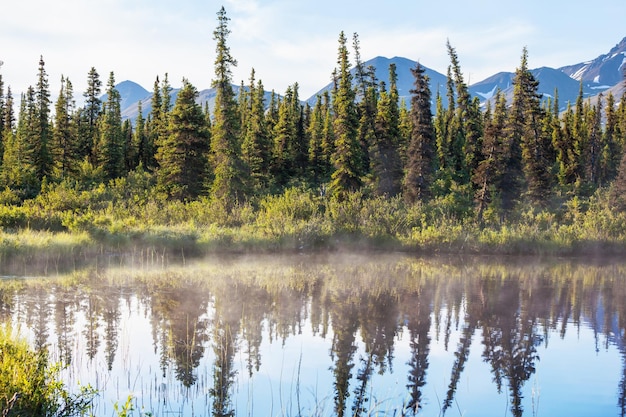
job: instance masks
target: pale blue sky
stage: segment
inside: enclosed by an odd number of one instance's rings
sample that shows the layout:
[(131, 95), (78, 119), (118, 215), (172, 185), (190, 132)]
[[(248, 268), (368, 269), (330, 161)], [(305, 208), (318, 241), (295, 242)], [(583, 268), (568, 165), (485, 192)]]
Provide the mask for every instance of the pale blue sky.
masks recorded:
[(457, 51), (466, 80), (472, 84), (500, 71), (513, 71), (519, 63), (523, 46), (528, 46), (530, 67), (550, 66), (557, 67), (592, 59), (606, 52), (626, 36), (626, 0), (583, 1), (537, 0), (514, 1), (490, 0), (406, 1), (330, 0), (21, 0), (4, 3), (0, 15), (0, 59), (5, 63), (0, 69), (6, 85), (10, 85), (15, 94), (36, 83), (39, 56), (43, 54), (53, 94), (57, 94), (62, 73), (72, 81), (77, 97), (84, 90), (89, 69), (95, 66), (105, 84), (110, 71), (114, 71), (117, 82), (131, 79), (150, 91), (156, 76), (168, 72), (173, 87), (179, 87), (184, 76), (199, 89), (208, 88), (214, 76), (215, 43), (212, 38), (217, 12), (223, 4), (231, 21), (229, 45), (238, 65), (233, 71), (235, 84), (247, 79), (253, 67), (266, 88), (281, 93), (291, 84), (299, 82), (301, 98), (307, 98), (329, 82), (332, 70), (336, 64), (338, 34), (343, 30), (351, 41), (353, 32), (359, 33), (362, 58), (404, 56), (445, 74), (449, 61), (445, 45), (448, 38)]

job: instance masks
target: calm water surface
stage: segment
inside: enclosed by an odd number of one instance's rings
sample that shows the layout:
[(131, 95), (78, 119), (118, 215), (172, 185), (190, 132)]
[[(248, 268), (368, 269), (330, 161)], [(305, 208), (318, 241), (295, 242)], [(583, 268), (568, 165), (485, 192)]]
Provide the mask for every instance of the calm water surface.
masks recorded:
[(136, 415), (171, 416), (395, 416), (624, 416), (626, 412), (626, 262), (613, 260), (596, 261), (524, 258), (498, 259), (477, 257), (419, 258), (397, 254), (337, 254), (214, 258), (182, 263), (151, 257), (111, 257), (73, 272), (53, 261), (37, 274), (24, 266), (22, 276), (0, 278), (0, 317), (11, 320), (37, 347), (47, 346), (53, 358), (68, 365), (62, 375), (69, 387), (90, 384), (100, 391), (93, 409), (95, 416), (114, 416), (114, 406), (132, 396)]

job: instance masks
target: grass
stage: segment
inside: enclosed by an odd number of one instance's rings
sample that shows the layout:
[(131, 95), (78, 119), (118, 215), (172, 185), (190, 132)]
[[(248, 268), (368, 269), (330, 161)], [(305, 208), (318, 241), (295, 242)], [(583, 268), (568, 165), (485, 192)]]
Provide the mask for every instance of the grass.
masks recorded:
[(608, 201), (606, 189), (586, 198), (564, 198), (551, 208), (537, 208), (521, 204), (514, 212), (504, 214), (496, 207), (489, 208), (478, 221), (465, 200), (436, 199), (429, 203), (406, 204), (402, 199), (366, 196), (361, 192), (352, 193), (342, 200), (320, 196), (305, 188), (290, 188), (280, 195), (268, 196), (236, 206), (226, 213), (220, 203), (207, 199), (185, 202), (163, 200), (148, 194), (142, 199), (129, 201), (114, 183), (108, 187), (101, 186), (91, 191), (77, 191), (60, 184), (34, 199), (18, 205), (12, 203), (0, 204), (0, 258), (45, 253), (49, 258), (151, 250), (188, 257), (219, 253), (377, 249), (421, 253), (539, 254), (554, 255), (572, 255), (582, 253), (599, 253), (622, 254), (626, 252), (626, 213), (613, 210)]
[(81, 415), (88, 410), (95, 393), (90, 387), (82, 387), (78, 394), (70, 394), (59, 380), (60, 366), (49, 362), (46, 350), (33, 351), (27, 341), (18, 334), (14, 334), (10, 324), (0, 325), (0, 407), (3, 417), (16, 416), (68, 416)]

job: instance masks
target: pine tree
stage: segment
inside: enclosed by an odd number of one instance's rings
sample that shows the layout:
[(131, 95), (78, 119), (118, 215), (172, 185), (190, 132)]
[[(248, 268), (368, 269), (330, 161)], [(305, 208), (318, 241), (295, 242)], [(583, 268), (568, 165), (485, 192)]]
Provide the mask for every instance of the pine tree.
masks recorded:
[(198, 95), (197, 89), (184, 79), (182, 88), (178, 94), (175, 105), (170, 114), (168, 134), (161, 144), (156, 155), (159, 165), (157, 173), (157, 182), (160, 188), (164, 189), (171, 198), (181, 200), (197, 198), (204, 190), (207, 176), (207, 156), (209, 149), (210, 138), (202, 108), (196, 102)]
[(520, 148), (522, 152), (523, 166), (529, 196), (532, 201), (539, 204), (546, 204), (551, 188), (551, 182), (550, 169), (553, 163), (549, 159), (552, 138), (545, 135), (542, 129), (543, 113), (540, 102), (541, 95), (537, 93), (539, 83), (535, 79), (528, 67), (527, 61), (528, 57), (528, 50), (524, 47), (522, 55), (520, 66), (516, 71), (514, 81), (514, 92), (510, 115), (510, 132), (512, 142), (520, 142)]
[(101, 119), (99, 128), (100, 134), (100, 141), (98, 145), (97, 153), (98, 166), (101, 167), (107, 179), (113, 179), (122, 176), (124, 172), (124, 139), (122, 129), (122, 123), (120, 103), (121, 99), (119, 91), (115, 87), (115, 80), (114, 73), (110, 72), (109, 78), (107, 84), (107, 100), (103, 107), (103, 113)]
[(143, 116), (143, 105), (141, 100), (138, 101), (138, 112), (135, 124), (135, 128), (133, 140), (134, 145), (137, 150), (137, 154), (134, 163), (135, 167), (140, 165), (148, 171), (152, 170), (156, 165), (154, 144), (150, 140), (148, 132), (146, 128), (146, 122)]
[[(0, 75), (0, 158), (2, 154), (2, 133), (4, 130), (4, 117), (6, 110), (6, 102), (4, 92), (4, 83), (3, 78), (1, 73)], [(2, 65), (0, 62), (0, 66)]]
[(361, 155), (361, 147), (358, 141), (358, 117), (350, 69), (345, 34), (341, 32), (339, 38), (339, 45), (338, 62), (339, 66), (338, 79), (338, 86), (333, 98), (333, 105), (335, 113), (334, 125), (335, 147), (332, 159), (334, 170), (331, 176), (330, 190), (333, 195), (342, 196), (347, 192), (360, 189), (362, 182), (358, 172), (362, 162)]
[(241, 145), (239, 141), (239, 136), (241, 128), (237, 105), (231, 82), (232, 77), (231, 66), (236, 66), (237, 62), (231, 55), (230, 50), (226, 42), (229, 34), (228, 23), (229, 19), (223, 6), (218, 13), (218, 25), (214, 33), (214, 39), (217, 43), (216, 49), (215, 72), (216, 79), (212, 82), (216, 90), (216, 96), (214, 114), (214, 121), (212, 126), (210, 162), (213, 170), (214, 178), (211, 187), (211, 196), (229, 212), (238, 202), (244, 201), (247, 197), (247, 186), (244, 176), (246, 171), (241, 158)]
[(311, 114), (310, 122), (307, 129), (309, 138), (308, 164), (310, 172), (309, 173), (309, 178), (314, 187), (319, 187), (325, 180), (326, 167), (324, 163), (322, 144), (324, 127), (324, 114), (322, 101), (322, 97), (318, 94), (316, 102)]
[(376, 191), (379, 195), (394, 196), (400, 192), (402, 177), (402, 167), (398, 150), (400, 141), (399, 98), (397, 88), (397, 77), (395, 64), (392, 63), (389, 68), (390, 91), (386, 91), (382, 87), (375, 122), (375, 133), (374, 150), (372, 159), (376, 186)]
[(483, 219), (483, 213), (487, 206), (495, 201), (499, 195), (507, 191), (503, 189), (506, 185), (502, 183), (504, 179), (505, 166), (509, 152), (507, 148), (506, 127), (507, 117), (506, 98), (499, 89), (494, 97), (495, 107), (492, 115), (490, 106), (485, 113), (485, 124), (482, 154), (485, 157), (480, 161), (473, 174), (473, 181), (476, 186), (475, 200), (477, 204), (477, 217), (481, 222)]
[(587, 122), (585, 116), (585, 108), (583, 94), (582, 82), (581, 80), (574, 111), (573, 125), (573, 129), (575, 168), (576, 183), (583, 184), (588, 181), (589, 165), (589, 154), (590, 154)]
[(158, 75), (153, 85), (153, 93), (151, 99), (151, 110), (147, 118), (145, 126), (145, 144), (140, 152), (140, 157), (147, 171), (153, 171), (159, 166), (155, 156), (158, 151), (159, 144), (162, 137), (166, 135), (167, 131), (166, 117), (163, 113), (163, 99), (161, 93), (161, 85)]
[(133, 128), (130, 119), (125, 119), (122, 123), (121, 133), (122, 155), (122, 166), (123, 164), (122, 176), (133, 170), (137, 167), (137, 161), (138, 149), (135, 145)]
[(250, 88), (251, 100), (249, 117), (247, 117), (242, 146), (242, 157), (246, 166), (248, 167), (252, 191), (256, 194), (263, 192), (269, 185), (270, 178), (269, 174), (270, 164), (270, 140), (265, 118), (265, 98), (263, 85), (260, 80), (254, 86), (254, 71), (250, 78)]
[(29, 145), (36, 140), (38, 119), (35, 92), (32, 86), (29, 86), (26, 93), (22, 94), (16, 131), (14, 135), (5, 128), (3, 161), (1, 175), (3, 186), (16, 190), (22, 199), (35, 197), (39, 190), (39, 182), (36, 175), (36, 167), (34, 163), (33, 152)]
[(357, 111), (359, 115), (359, 121), (358, 138), (361, 148), (362, 162), (360, 170), (360, 175), (365, 176), (369, 174), (371, 168), (370, 153), (370, 149), (374, 144), (376, 132), (376, 123), (378, 91), (378, 83), (375, 76), (375, 68), (372, 66), (365, 68), (360, 56), (360, 44), (358, 34), (354, 32), (353, 39), (353, 46), (355, 57), (355, 73), (357, 93)]
[(294, 108), (293, 104), (295, 95), (293, 87), (289, 86), (286, 91), (283, 99), (280, 103), (278, 113), (278, 119), (273, 131), (272, 164), (272, 172), (274, 180), (278, 187), (284, 187), (294, 175), (295, 171), (296, 157), (297, 125), (297, 118), (299, 115), (294, 114)]
[(436, 163), (436, 141), (431, 108), (431, 94), (428, 77), (425, 73), (425, 69), (418, 63), (415, 69), (411, 69), (414, 79), (414, 87), (411, 91), (411, 108), (409, 113), (411, 129), (407, 150), (405, 175), (403, 183), (403, 196), (407, 202), (413, 203), (419, 200), (427, 200), (430, 196), (430, 189), (433, 179)]
[(601, 185), (609, 184), (615, 178), (620, 161), (621, 151), (620, 147), (616, 141), (617, 119), (617, 115), (615, 109), (615, 99), (611, 92), (608, 93), (605, 111), (605, 115), (606, 121), (603, 136), (600, 163), (599, 181)]
[(601, 151), (603, 146), (602, 117), (602, 102), (603, 96), (601, 92), (598, 96), (597, 104), (595, 106), (587, 105), (585, 111), (588, 122), (588, 131), (587, 135), (588, 139), (588, 160), (586, 176), (588, 179), (590, 184), (596, 187), (600, 185), (599, 179), (600, 177), (600, 173)]
[(78, 155), (79, 150), (78, 133), (77, 127), (75, 121), (75, 101), (73, 97), (73, 88), (70, 80), (62, 76), (61, 81), (61, 87), (55, 107), (55, 120), (52, 145), (51, 149), (53, 157), (55, 177), (62, 180), (69, 177), (72, 177), (76, 170), (79, 162)]
[(98, 123), (102, 110), (102, 103), (100, 99), (102, 83), (95, 68), (93, 66), (88, 73), (87, 86), (87, 90), (82, 94), (85, 98), (85, 104), (84, 108), (81, 112), (81, 117), (79, 131), (79, 137), (78, 158), (82, 160), (87, 157), (92, 164), (96, 164), (95, 153), (95, 149), (96, 145), (99, 140)]
[(31, 138), (35, 140), (29, 144), (32, 154), (36, 177), (40, 182), (45, 177), (49, 177), (52, 171), (53, 160), (50, 151), (50, 144), (52, 140), (52, 130), (50, 122), (50, 104), (51, 106), (48, 78), (45, 69), (45, 63), (42, 56), (40, 57), (39, 66), (38, 80), (35, 92), (36, 97), (37, 119), (35, 135)]
[(8, 87), (4, 102), (4, 109), (2, 113), (2, 130), (0, 133), (1, 158), (0, 159), (0, 172), (1, 174), (3, 160), (7, 142), (14, 141), (15, 131), (14, 132), (15, 126), (14, 103), (10, 87)]

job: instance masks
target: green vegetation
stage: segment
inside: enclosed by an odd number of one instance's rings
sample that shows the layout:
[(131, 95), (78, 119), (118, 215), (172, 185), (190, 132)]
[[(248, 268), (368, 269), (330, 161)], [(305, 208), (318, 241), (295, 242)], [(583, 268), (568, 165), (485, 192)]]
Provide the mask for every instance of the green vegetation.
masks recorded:
[(16, 416), (70, 416), (81, 415), (88, 410), (95, 392), (91, 387), (82, 387), (77, 395), (69, 393), (59, 378), (59, 365), (50, 364), (46, 350), (42, 349), (36, 351), (32, 350), (26, 340), (15, 334), (9, 325), (1, 325), (0, 330), (0, 407), (3, 417)]
[(432, 115), (428, 79), (420, 65), (412, 71), (415, 78), (410, 110), (398, 99), (396, 67), (389, 67), (389, 87), (375, 79), (374, 69), (362, 66), (358, 36), (354, 35), (355, 72), (350, 72), (350, 54), (345, 33), (341, 33), (332, 91), (322, 94), (313, 107), (300, 101), (297, 82), (281, 97), (273, 93), (268, 104), (252, 69), (249, 85), (234, 92), (231, 67), (238, 65), (227, 44), (229, 19), (222, 7), (213, 36), (216, 43), (215, 77), (216, 101), (212, 111), (196, 103), (198, 92), (186, 79), (172, 106), (168, 77), (155, 81), (150, 114), (123, 121), (113, 72), (108, 75), (105, 101), (100, 99), (102, 84), (95, 68), (90, 69), (84, 107), (76, 108), (71, 81), (63, 77), (53, 117), (45, 63), (41, 57), (36, 86), (22, 95), (16, 118), (10, 87), (5, 91), (0, 73), (0, 256), (46, 251), (55, 255), (150, 248), (190, 254), (225, 251), (299, 250), (372, 247), (411, 251), (570, 254), (592, 250), (623, 253), (626, 248), (626, 98), (600, 97), (595, 104), (584, 100), (581, 92), (577, 101), (561, 114), (557, 97), (546, 101), (538, 94), (538, 83), (527, 67), (528, 50), (524, 49), (515, 77), (515, 91), (509, 102), (499, 91), (482, 112), (479, 101), (470, 97), (455, 49), (448, 42), (450, 61), (446, 97), (436, 94), (437, 112)]

